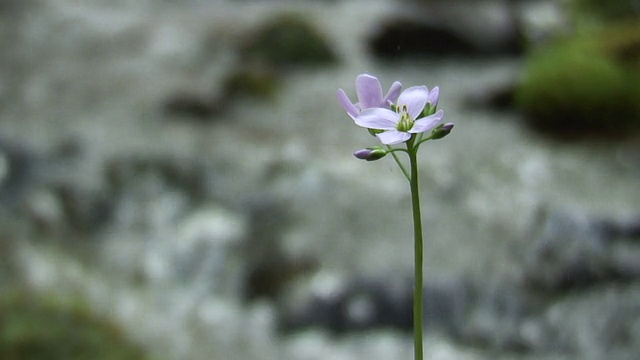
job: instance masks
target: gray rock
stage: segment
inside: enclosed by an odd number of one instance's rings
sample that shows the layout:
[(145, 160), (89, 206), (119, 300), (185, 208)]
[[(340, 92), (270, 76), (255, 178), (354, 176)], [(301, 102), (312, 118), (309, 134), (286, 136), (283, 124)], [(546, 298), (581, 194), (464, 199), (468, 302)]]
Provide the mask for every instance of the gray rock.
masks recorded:
[[(587, 288), (601, 283), (635, 281), (640, 275), (640, 266), (629, 262), (624, 253), (640, 253), (640, 249), (628, 244), (613, 244), (614, 237), (621, 234), (634, 235), (636, 232), (635, 223), (619, 223), (594, 219), (580, 213), (558, 210), (542, 211), (539, 220), (526, 243), (530, 244), (524, 256), (522, 273), (525, 286), (540, 291), (552, 293), (561, 293), (571, 290)], [(620, 246), (626, 247), (624, 252), (619, 251)]]
[(8, 142), (4, 140), (0, 140), (0, 201), (5, 206), (13, 207), (23, 199), (26, 189), (33, 183), (34, 171), (37, 161), (37, 156), (30, 150), (22, 146)]
[(284, 248), (283, 241), (283, 234), (294, 221), (294, 217), (287, 203), (270, 197), (263, 197), (257, 196), (246, 200), (245, 205), (248, 221), (247, 235), (244, 239), (243, 248), (245, 263), (245, 268), (242, 282), (243, 286), (243, 297), (246, 302), (259, 299), (277, 299), (291, 280), (318, 267), (316, 259), (310, 256), (289, 254)]
[[(361, 277), (343, 282), (337, 287), (328, 292), (318, 293), (311, 292), (305, 301), (283, 308), (280, 324), (283, 331), (287, 332), (309, 327), (320, 327), (338, 333), (376, 328), (393, 328), (411, 332), (413, 325), (413, 283), (407, 279), (400, 281), (389, 279), (385, 280)], [(441, 281), (425, 284), (423, 313), (425, 330), (439, 331), (453, 335), (462, 333), (466, 315), (473, 303), (476, 295), (474, 287), (463, 281)]]
[(395, 18), (380, 26), (378, 32), (370, 39), (370, 47), (374, 55), (383, 58), (390, 58), (418, 56), (438, 57), (451, 55), (458, 56), (520, 54), (523, 50), (523, 38), (518, 9), (512, 1), (429, 1), (407, 5)]

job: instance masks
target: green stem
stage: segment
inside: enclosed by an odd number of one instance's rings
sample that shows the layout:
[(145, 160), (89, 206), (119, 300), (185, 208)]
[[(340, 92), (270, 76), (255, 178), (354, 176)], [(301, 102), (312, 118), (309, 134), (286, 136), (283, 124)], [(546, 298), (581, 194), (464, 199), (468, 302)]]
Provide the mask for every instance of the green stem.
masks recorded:
[[(397, 164), (401, 170), (403, 174), (408, 181), (412, 181), (411, 180), (409, 173), (398, 157), (395, 151), (390, 152), (392, 153), (391, 154)], [(392, 150), (392, 147), (388, 145), (387, 144), (387, 149), (390, 150)]]
[(408, 141), (407, 146), (410, 162), (410, 168), (411, 172), (409, 180), (410, 184), (414, 230), (414, 279), (413, 310), (414, 336), (414, 352), (415, 360), (423, 360), (423, 260), (423, 245), (421, 215), (419, 194), (417, 156), (417, 143), (414, 147), (414, 141)]

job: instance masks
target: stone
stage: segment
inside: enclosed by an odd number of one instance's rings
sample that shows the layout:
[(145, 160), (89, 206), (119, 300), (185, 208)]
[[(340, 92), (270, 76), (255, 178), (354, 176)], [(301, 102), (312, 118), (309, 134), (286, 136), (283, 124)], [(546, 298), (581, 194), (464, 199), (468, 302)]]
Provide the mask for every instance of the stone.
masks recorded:
[(286, 230), (292, 224), (293, 216), (286, 202), (271, 198), (258, 196), (247, 200), (245, 206), (248, 219), (248, 232), (243, 244), (243, 253), (245, 257), (245, 268), (243, 280), (243, 293), (242, 297), (246, 302), (261, 299), (277, 299), (289, 283), (297, 277), (307, 273), (317, 267), (317, 262), (314, 257), (306, 255), (291, 255), (285, 249), (283, 243), (283, 236)]
[(239, 54), (244, 64), (255, 64), (272, 66), (278, 69), (285, 70), (292, 66), (305, 67), (316, 67), (336, 63), (338, 59), (324, 35), (309, 21), (302, 14), (282, 14), (269, 19), (248, 34), (239, 48)]
[(26, 193), (30, 187), (34, 185), (34, 179), (36, 175), (36, 169), (39, 165), (38, 157), (33, 151), (22, 145), (19, 145), (7, 140), (0, 139), (0, 201), (3, 205), (11, 208), (19, 205), (24, 199)]
[[(625, 254), (640, 253), (640, 248), (627, 244), (615, 246), (613, 241), (618, 234), (635, 235), (635, 223), (621, 224), (610, 220), (606, 221), (592, 218), (584, 214), (556, 209), (542, 212), (539, 222), (533, 227), (537, 230), (530, 234), (529, 246), (525, 254), (522, 271), (522, 280), (524, 285), (534, 290), (551, 293), (562, 293), (572, 290), (589, 288), (598, 284), (613, 282), (627, 282), (636, 280), (640, 274), (640, 267), (628, 261)], [(625, 246), (624, 252), (617, 250), (620, 246)]]
[[(346, 281), (339, 282), (328, 291), (314, 291), (312, 286), (306, 299), (295, 301), (282, 311), (280, 321), (280, 328), (286, 332), (312, 327), (321, 327), (336, 333), (340, 333), (377, 328), (388, 328), (411, 331), (413, 327), (413, 283), (409, 279), (399, 280), (358, 277)], [(433, 331), (440, 331), (451, 335), (462, 333), (461, 327), (475, 297), (475, 291), (471, 286), (463, 281), (437, 281), (424, 284), (424, 328)]]
[(384, 59), (390, 59), (411, 57), (476, 56), (519, 55), (523, 50), (523, 39), (519, 9), (511, 2), (499, 1), (429, 1), (422, 4), (415, 3), (405, 7), (386, 22), (378, 26), (378, 30), (369, 38), (369, 48), (374, 56)]
[(186, 117), (192, 119), (204, 120), (209, 119), (220, 113), (221, 107), (218, 100), (211, 96), (209, 96), (192, 92), (178, 92), (171, 95), (163, 102), (162, 111), (166, 115), (174, 117)]

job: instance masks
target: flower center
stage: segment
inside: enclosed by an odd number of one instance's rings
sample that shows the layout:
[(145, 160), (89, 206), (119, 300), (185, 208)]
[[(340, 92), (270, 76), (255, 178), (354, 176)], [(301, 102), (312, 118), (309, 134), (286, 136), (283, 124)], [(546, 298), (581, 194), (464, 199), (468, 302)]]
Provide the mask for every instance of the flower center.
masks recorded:
[(407, 105), (403, 105), (403, 106), (397, 109), (398, 113), (401, 117), (401, 118), (396, 127), (398, 131), (403, 132), (407, 132), (413, 127), (414, 121), (408, 113)]

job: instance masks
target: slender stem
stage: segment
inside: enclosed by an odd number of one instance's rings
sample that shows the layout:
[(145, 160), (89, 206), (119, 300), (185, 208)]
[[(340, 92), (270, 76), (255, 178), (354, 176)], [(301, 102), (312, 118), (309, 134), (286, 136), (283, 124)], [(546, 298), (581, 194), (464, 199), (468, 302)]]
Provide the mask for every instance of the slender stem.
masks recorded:
[(410, 183), (412, 206), (414, 230), (414, 279), (413, 310), (414, 336), (414, 356), (415, 360), (423, 360), (423, 245), (421, 216), (418, 181), (417, 150), (418, 146), (411, 141), (407, 144), (410, 163), (410, 168), (411, 172), (410, 179)]
[[(395, 151), (394, 151), (390, 153), (401, 170), (403, 174), (408, 181), (412, 181), (411, 180), (409, 173), (398, 157)], [(392, 149), (391, 146), (387, 145), (387, 147), (390, 151)]]

